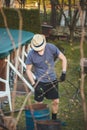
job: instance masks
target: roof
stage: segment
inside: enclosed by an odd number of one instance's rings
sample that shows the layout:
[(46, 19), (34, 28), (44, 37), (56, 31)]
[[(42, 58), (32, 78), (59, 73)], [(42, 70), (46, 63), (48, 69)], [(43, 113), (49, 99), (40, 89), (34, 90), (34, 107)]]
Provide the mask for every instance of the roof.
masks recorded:
[(0, 28), (0, 59), (3, 58), (4, 58), (10, 54), (14, 49), (15, 48), (16, 50), (19, 46), (20, 44), (22, 46), (29, 43), (34, 35), (34, 33), (26, 31), (22, 31), (13, 29), (9, 29), (9, 30), (5, 28)]

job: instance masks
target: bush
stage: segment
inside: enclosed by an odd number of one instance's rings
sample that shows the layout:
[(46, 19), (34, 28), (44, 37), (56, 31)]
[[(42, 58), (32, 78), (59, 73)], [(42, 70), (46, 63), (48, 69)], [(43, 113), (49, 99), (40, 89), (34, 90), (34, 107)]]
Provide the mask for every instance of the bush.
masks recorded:
[[(23, 16), (21, 17), (23, 21), (22, 30), (29, 31), (36, 33), (39, 33), (40, 31), (40, 21), (39, 10), (37, 9), (33, 9), (29, 10), (25, 9), (15, 9), (3, 8), (3, 11), (6, 17), (7, 24), (8, 28), (15, 29), (19, 29), (20, 22), (19, 13), (18, 13), (19, 11), (21, 15), (20, 16)], [(5, 22), (1, 12), (0, 13), (0, 27), (6, 27), (5, 24)]]

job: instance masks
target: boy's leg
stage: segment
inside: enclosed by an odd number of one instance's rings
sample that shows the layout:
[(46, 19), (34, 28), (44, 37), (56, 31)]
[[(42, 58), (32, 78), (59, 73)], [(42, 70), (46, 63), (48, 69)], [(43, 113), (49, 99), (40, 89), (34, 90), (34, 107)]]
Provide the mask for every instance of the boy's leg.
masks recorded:
[(55, 120), (57, 119), (58, 107), (59, 103), (59, 99), (54, 99), (52, 102), (52, 119)]

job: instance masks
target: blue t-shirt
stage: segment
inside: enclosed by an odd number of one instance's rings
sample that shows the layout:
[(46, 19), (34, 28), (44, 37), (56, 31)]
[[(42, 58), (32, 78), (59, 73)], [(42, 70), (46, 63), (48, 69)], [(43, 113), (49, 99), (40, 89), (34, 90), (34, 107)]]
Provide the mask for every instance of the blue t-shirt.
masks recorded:
[(35, 75), (37, 80), (40, 80), (42, 82), (48, 82), (52, 81), (56, 79), (56, 74), (54, 70), (54, 64), (55, 66), (54, 58), (57, 57), (58, 57), (58, 56), (60, 52), (60, 51), (55, 45), (48, 43), (47, 42), (45, 49), (45, 51), (43, 55), (39, 55), (38, 52), (37, 52), (32, 49), (29, 51), (27, 58), (25, 64), (26, 62), (26, 65), (32, 64), (34, 67), (34, 72), (33, 72)]

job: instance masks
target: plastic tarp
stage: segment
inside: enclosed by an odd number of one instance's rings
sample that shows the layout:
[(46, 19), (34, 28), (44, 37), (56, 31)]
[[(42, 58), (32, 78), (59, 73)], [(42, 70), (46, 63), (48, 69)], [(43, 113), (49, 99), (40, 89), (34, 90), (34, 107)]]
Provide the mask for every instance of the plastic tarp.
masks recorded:
[[(0, 59), (4, 58), (10, 54), (14, 49), (14, 46), (16, 50), (19, 46), (19, 45), (22, 46), (29, 43), (34, 35), (34, 33), (26, 31), (22, 31), (13, 29), (9, 29), (9, 33), (10, 32), (9, 34), (8, 31), (4, 28), (0, 28)], [(10, 36), (8, 35), (10, 34)]]

